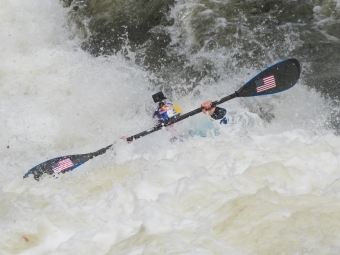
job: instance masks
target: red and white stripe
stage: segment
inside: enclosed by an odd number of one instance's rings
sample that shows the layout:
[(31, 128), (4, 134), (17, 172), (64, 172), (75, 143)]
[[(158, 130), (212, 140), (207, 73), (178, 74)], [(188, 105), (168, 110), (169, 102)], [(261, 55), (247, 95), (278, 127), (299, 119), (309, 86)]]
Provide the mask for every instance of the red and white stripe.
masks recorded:
[(276, 83), (275, 80), (274, 75), (270, 75), (272, 76), (269, 76), (265, 78), (263, 78), (264, 85), (263, 83), (263, 85), (256, 88), (258, 93), (268, 90), (272, 88), (276, 87)]
[(73, 162), (68, 158), (63, 160), (62, 160), (58, 162), (58, 166), (57, 166), (54, 168), (53, 169), (54, 172), (57, 173), (61, 172), (69, 168), (74, 166)]

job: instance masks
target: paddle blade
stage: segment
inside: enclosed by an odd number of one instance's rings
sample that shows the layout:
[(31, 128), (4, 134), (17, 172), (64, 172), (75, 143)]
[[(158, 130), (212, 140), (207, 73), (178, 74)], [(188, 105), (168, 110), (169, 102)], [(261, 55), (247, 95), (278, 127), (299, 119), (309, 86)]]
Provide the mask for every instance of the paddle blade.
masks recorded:
[(42, 176), (46, 174), (46, 175), (50, 175), (55, 176), (61, 173), (65, 173), (73, 170), (87, 161), (95, 157), (104, 153), (113, 146), (110, 145), (97, 151), (92, 153), (72, 155), (64, 156), (48, 160), (34, 167), (27, 172), (23, 177), (24, 178), (30, 177), (28, 176), (32, 174), (35, 180), (39, 181)]
[(27, 178), (28, 176), (32, 174), (35, 180), (39, 181), (39, 180), (44, 174), (51, 175), (55, 176), (60, 173), (64, 173), (72, 170), (79, 166), (91, 158), (86, 157), (86, 155), (71, 155), (69, 156), (65, 156), (52, 159), (51, 159), (36, 166), (29, 170), (23, 177), (23, 178)]
[(277, 63), (269, 67), (257, 75), (249, 81), (237, 92), (239, 97), (250, 97), (271, 94), (281, 92), (290, 88), (294, 86), (297, 82), (300, 76), (301, 70), (299, 61), (296, 59), (288, 59)]

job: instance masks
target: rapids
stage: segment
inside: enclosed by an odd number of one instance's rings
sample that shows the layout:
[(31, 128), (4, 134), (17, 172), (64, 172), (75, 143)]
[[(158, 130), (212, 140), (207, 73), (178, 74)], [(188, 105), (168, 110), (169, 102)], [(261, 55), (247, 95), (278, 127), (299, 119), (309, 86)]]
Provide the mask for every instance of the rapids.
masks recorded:
[[(339, 55), (339, 1), (235, 1), (182, 0), (172, 1), (135, 1), (135, 5), (116, 0), (96, 1), (2, 0), (0, 4), (0, 156), (0, 255), (81, 254), (113, 254), (117, 255), (164, 254), (340, 254), (340, 139), (338, 135)], [(303, 72), (298, 84), (290, 90), (275, 95), (256, 98), (237, 98), (222, 105), (228, 110), (229, 124), (222, 126), (201, 114), (180, 122), (170, 131), (162, 130), (129, 144), (119, 139), (123, 135), (130, 136), (153, 126), (151, 116), (155, 106), (150, 95), (161, 90), (186, 112), (196, 108), (205, 100), (214, 100), (232, 93), (264, 68), (282, 59), (297, 57), (302, 64)], [(47, 177), (38, 182), (31, 178), (21, 178), (31, 167), (50, 158), (94, 151), (115, 142), (114, 149), (55, 179)]]

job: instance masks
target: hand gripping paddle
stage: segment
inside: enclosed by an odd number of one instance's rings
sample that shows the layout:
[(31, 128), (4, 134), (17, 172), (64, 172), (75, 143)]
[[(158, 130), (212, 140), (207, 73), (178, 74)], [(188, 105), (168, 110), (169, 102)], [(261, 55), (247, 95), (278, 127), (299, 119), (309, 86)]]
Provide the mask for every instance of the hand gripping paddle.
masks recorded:
[[(214, 106), (218, 105), (237, 97), (251, 97), (279, 93), (292, 87), (296, 84), (300, 76), (301, 68), (298, 60), (294, 59), (286, 59), (271, 66), (259, 73), (245, 84), (236, 92), (219, 100), (213, 102)], [(91, 159), (104, 153), (114, 145), (112, 144), (95, 152), (84, 154), (80, 154), (64, 156), (48, 160), (30, 169), (23, 177), (25, 178), (31, 175), (38, 181), (45, 174), (54, 176), (60, 173), (71, 171)], [(173, 117), (165, 123), (159, 124), (152, 128), (127, 138), (127, 141), (132, 141), (159, 130), (166, 126), (173, 124), (201, 112), (202, 108), (198, 108), (183, 115)]]

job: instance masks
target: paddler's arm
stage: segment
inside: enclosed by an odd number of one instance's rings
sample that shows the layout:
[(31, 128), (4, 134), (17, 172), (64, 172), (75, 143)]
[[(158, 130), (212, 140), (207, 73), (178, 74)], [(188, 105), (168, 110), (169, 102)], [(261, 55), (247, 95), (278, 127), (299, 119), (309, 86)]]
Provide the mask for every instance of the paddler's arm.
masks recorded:
[(131, 143), (133, 141), (129, 141), (128, 142), (127, 137), (123, 136), (119, 138), (123, 140), (124, 140), (128, 143)]

